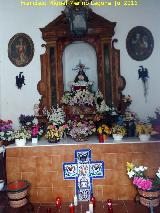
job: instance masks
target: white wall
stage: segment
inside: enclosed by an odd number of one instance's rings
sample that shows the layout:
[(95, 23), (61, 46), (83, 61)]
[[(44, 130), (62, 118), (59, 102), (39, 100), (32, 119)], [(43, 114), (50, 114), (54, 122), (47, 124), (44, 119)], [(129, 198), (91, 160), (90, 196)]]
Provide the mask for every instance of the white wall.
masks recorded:
[[(59, 15), (63, 9), (63, 7), (48, 6), (46, 7), (32, 7), (34, 6), (26, 7), (20, 5), (20, 0), (15, 1), (11, 0), (5, 0), (0, 6), (0, 84), (0, 117), (3, 119), (12, 119), (17, 126), (18, 122), (17, 118), (21, 113), (26, 114), (33, 114), (33, 105), (38, 102), (40, 96), (37, 90), (37, 84), (40, 79), (40, 56), (45, 50), (40, 45), (44, 42), (41, 37), (41, 31), (38, 29), (45, 26)], [(117, 48), (121, 50), (121, 72), (127, 82), (124, 92), (126, 95), (129, 94), (133, 97), (132, 109), (138, 113), (141, 118), (144, 118), (148, 115), (152, 115), (155, 108), (160, 105), (160, 98), (157, 96), (160, 89), (159, 81), (160, 73), (159, 67), (160, 55), (160, 30), (159, 26), (160, 14), (159, 12), (160, 8), (160, 0), (141, 0), (139, 6), (135, 7), (116, 7), (112, 6), (108, 7), (92, 7), (93, 11), (103, 16), (108, 20), (117, 22), (115, 33), (115, 38), (118, 38)], [(127, 35), (131, 28), (142, 25), (148, 28), (152, 32), (154, 39), (154, 49), (152, 55), (147, 60), (140, 62), (133, 60), (127, 53), (125, 44)], [(21, 68), (13, 65), (8, 58), (8, 41), (17, 33), (26, 33), (32, 38), (35, 47), (35, 51), (33, 59), (29, 65)], [(148, 68), (150, 77), (149, 82), (149, 94), (147, 104), (145, 101), (143, 94), (142, 82), (138, 78), (137, 69), (141, 65)], [(23, 86), (19, 91), (15, 85), (15, 76), (19, 74), (21, 70), (26, 78), (26, 85)]]

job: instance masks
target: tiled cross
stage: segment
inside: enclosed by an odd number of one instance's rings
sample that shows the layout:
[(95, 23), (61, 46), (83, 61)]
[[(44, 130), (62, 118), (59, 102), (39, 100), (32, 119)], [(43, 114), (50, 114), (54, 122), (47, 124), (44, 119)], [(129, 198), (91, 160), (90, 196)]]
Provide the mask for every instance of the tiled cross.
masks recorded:
[(75, 150), (75, 162), (69, 163), (63, 163), (63, 170), (64, 178), (65, 180), (69, 180), (73, 179), (76, 180), (76, 193), (78, 197), (78, 200), (83, 201), (91, 200), (90, 199), (90, 197), (93, 190), (92, 179), (95, 178), (104, 178), (104, 162), (102, 161), (91, 161), (91, 150), (89, 149), (84, 149), (82, 150)]

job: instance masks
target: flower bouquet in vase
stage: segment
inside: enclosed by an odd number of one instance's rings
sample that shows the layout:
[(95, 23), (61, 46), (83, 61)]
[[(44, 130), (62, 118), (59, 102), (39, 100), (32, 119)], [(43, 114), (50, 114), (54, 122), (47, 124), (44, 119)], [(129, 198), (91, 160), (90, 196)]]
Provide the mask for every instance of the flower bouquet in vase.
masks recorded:
[(144, 166), (136, 166), (132, 163), (127, 162), (127, 173), (132, 182), (136, 187), (139, 193), (140, 201), (140, 203), (146, 206), (151, 207), (155, 207), (159, 205), (160, 199), (160, 167), (153, 178), (149, 177), (146, 172), (147, 172), (148, 168)]
[(43, 129), (40, 125), (36, 124), (37, 125), (32, 126), (31, 134), (32, 138), (32, 143), (34, 143), (34, 144), (38, 142), (39, 138), (43, 135)]
[(88, 119), (83, 116), (85, 115), (81, 115), (79, 116), (74, 116), (76, 117), (72, 120), (70, 120), (68, 121), (69, 127), (69, 134), (74, 140), (78, 142), (79, 141), (84, 141), (88, 140), (88, 137), (93, 134), (96, 130), (95, 126), (93, 121)]
[(140, 141), (149, 141), (151, 133), (153, 132), (152, 125), (148, 123), (137, 123), (136, 126), (136, 132), (139, 137)]
[(103, 124), (99, 126), (97, 130), (99, 138), (99, 142), (105, 142), (103, 141), (107, 140), (108, 137), (111, 133), (111, 129), (108, 125), (104, 124)]
[(62, 108), (57, 105), (57, 107), (54, 107), (52, 106), (49, 111), (48, 109), (46, 112), (49, 125), (48, 124), (46, 135), (45, 135), (49, 142), (52, 143), (58, 142), (64, 135), (65, 132), (67, 132), (68, 125), (65, 122), (65, 117), (66, 117), (65, 113)]
[(31, 137), (31, 131), (29, 130), (24, 129), (26, 128), (21, 128), (18, 130), (14, 131), (13, 136), (15, 140), (16, 145), (19, 146), (25, 146), (26, 142), (26, 139), (30, 139)]
[(115, 141), (121, 141), (126, 132), (126, 130), (124, 126), (118, 125), (114, 125), (111, 130), (112, 134), (113, 137)]

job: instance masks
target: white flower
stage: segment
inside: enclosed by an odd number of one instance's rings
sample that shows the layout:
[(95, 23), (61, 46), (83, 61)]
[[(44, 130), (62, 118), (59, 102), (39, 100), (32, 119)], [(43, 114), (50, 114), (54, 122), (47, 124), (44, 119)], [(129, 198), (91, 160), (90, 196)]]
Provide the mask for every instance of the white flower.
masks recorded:
[(130, 179), (131, 178), (135, 175), (135, 174), (132, 170), (127, 173)]
[(133, 169), (137, 172), (139, 172), (140, 171), (139, 167), (136, 167)]
[(157, 173), (156, 174), (159, 179), (160, 179), (160, 168), (159, 168)]

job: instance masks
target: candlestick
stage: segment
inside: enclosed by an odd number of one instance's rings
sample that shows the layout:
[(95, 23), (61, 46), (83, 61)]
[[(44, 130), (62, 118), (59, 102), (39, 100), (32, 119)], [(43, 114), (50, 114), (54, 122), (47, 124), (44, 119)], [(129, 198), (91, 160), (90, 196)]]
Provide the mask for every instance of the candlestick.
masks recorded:
[(74, 213), (74, 205), (71, 203), (69, 206), (70, 213)]
[(61, 199), (62, 198), (58, 197), (56, 199), (56, 207), (59, 208), (61, 207), (62, 201), (61, 203)]
[(93, 213), (93, 203), (91, 201), (89, 204), (89, 209), (90, 213)]

